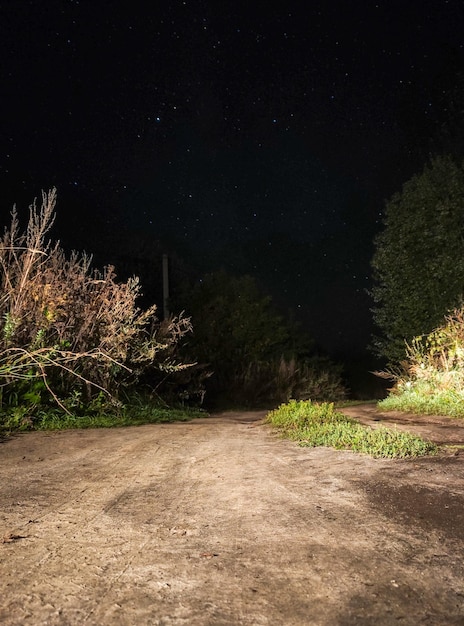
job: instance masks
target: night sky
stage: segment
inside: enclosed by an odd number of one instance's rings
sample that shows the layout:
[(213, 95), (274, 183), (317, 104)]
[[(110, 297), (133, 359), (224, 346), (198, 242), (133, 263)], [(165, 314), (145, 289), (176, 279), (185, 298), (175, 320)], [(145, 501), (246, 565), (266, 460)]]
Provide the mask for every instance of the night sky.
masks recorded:
[(254, 275), (284, 313), (300, 321), (322, 348), (334, 355), (362, 354), (372, 333), (368, 288), (374, 235), (379, 231), (384, 203), (413, 174), (421, 170), (432, 149), (432, 139), (445, 118), (447, 99), (464, 67), (464, 3), (459, 0), (407, 0), (272, 2), (193, 0), (152, 1), (0, 0), (1, 95), (0, 148), (1, 213), (5, 226), (14, 202), (25, 219), (27, 206), (44, 188), (58, 187), (56, 233), (66, 247), (93, 252), (98, 262), (137, 268), (150, 294), (150, 277), (161, 272), (160, 252), (169, 252), (186, 271), (199, 273), (219, 268)]

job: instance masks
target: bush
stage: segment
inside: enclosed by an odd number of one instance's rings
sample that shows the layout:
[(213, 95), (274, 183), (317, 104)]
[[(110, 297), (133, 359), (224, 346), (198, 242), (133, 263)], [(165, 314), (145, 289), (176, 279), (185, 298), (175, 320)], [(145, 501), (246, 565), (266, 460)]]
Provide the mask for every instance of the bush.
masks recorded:
[(287, 358), (283, 357), (265, 362), (253, 362), (249, 364), (243, 373), (238, 383), (241, 389), (242, 402), (246, 405), (261, 405), (270, 404), (274, 406), (283, 402), (287, 402), (291, 399), (310, 399), (314, 401), (340, 401), (345, 399), (347, 395), (346, 390), (342, 383), (340, 369), (328, 360), (312, 359), (306, 359), (291, 357)]
[(176, 360), (176, 350), (180, 340), (191, 330), (190, 320), (181, 315), (163, 322), (157, 321), (155, 305), (142, 312), (135, 303), (140, 294), (138, 278), (132, 278), (122, 284), (117, 282), (113, 267), (106, 267), (101, 271), (91, 268), (91, 258), (84, 254), (72, 253), (68, 258), (58, 245), (45, 239), (55, 220), (56, 189), (43, 193), (41, 209), (31, 204), (27, 230), (20, 234), (17, 212), (13, 209), (11, 225), (0, 241), (0, 376), (2, 406), (20, 405), (29, 407), (29, 412), (51, 397), (65, 410), (72, 399), (75, 406), (89, 403), (99, 394), (116, 399), (121, 388), (135, 385), (149, 371), (153, 388), (157, 383), (157, 376), (187, 368)]
[(406, 345), (406, 357), (400, 368), (377, 373), (381, 376), (389, 378), (396, 384), (390, 391), (390, 396), (380, 403), (382, 408), (404, 410), (418, 413), (450, 415), (456, 417), (464, 417), (464, 305), (446, 316), (444, 324), (427, 335), (414, 338), (410, 345)]

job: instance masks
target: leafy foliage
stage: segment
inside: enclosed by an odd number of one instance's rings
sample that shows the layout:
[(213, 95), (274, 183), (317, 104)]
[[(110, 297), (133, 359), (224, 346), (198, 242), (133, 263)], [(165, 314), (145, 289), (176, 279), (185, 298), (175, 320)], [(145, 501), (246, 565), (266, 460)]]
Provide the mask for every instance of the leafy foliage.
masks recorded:
[(395, 384), (389, 397), (380, 403), (383, 408), (411, 411), (417, 413), (450, 415), (456, 417), (464, 417), (464, 305), (447, 315), (442, 325), (427, 335), (415, 337), (407, 347), (406, 356), (401, 368), (393, 368), (379, 374), (394, 380)]
[(51, 396), (67, 412), (70, 399), (74, 401), (73, 410), (77, 405), (91, 402), (102, 395), (115, 398), (121, 388), (135, 384), (150, 371), (154, 387), (156, 383), (156, 372), (170, 373), (187, 367), (177, 362), (175, 353), (179, 342), (191, 329), (190, 321), (182, 316), (162, 322), (157, 321), (155, 306), (143, 311), (135, 305), (140, 292), (138, 280), (133, 278), (124, 283), (117, 283), (113, 267), (107, 267), (102, 271), (92, 269), (90, 257), (74, 253), (68, 258), (58, 244), (53, 245), (45, 239), (55, 220), (56, 189), (42, 195), (42, 205), (38, 211), (35, 202), (31, 207), (26, 232), (20, 234), (17, 213), (13, 211), (11, 224), (0, 241), (0, 382), (2, 406), (27, 406), (29, 415)]
[(376, 251), (372, 261), (375, 284), (371, 292), (374, 302), (374, 320), (380, 332), (374, 339), (374, 347), (378, 355), (386, 358), (391, 363), (400, 361), (404, 356), (405, 341), (410, 342), (413, 337), (429, 332), (439, 324), (445, 314), (459, 302), (464, 284), (464, 257), (462, 253), (464, 229), (464, 169), (448, 156), (434, 158), (425, 168), (422, 174), (414, 177), (403, 186), (402, 192), (395, 195), (386, 205), (383, 231), (376, 240)]
[(281, 317), (273, 311), (270, 298), (261, 294), (253, 278), (249, 276), (234, 277), (222, 271), (207, 276), (194, 289), (191, 298), (192, 318), (195, 324), (195, 345), (201, 354), (210, 357), (213, 362), (227, 353), (230, 363), (248, 362), (271, 356), (280, 351), (288, 338), (288, 331)]
[(343, 397), (345, 392), (341, 383), (339, 371), (328, 361), (322, 362), (310, 356), (310, 342), (274, 310), (271, 299), (261, 293), (254, 279), (249, 276), (235, 277), (221, 271), (206, 276), (187, 297), (185, 304), (192, 316), (194, 332), (187, 346), (189, 359), (197, 361), (214, 373), (207, 382), (208, 396), (211, 402), (244, 407), (274, 405), (293, 397), (311, 397), (315, 399), (326, 399), (333, 392), (331, 399)]
[(187, 345), (189, 357), (207, 366), (214, 374), (208, 382), (208, 394), (214, 398), (222, 397), (222, 402), (229, 403), (237, 394), (250, 363), (256, 363), (271, 360), (281, 353), (288, 338), (288, 331), (281, 317), (273, 311), (270, 298), (261, 295), (254, 280), (250, 276), (234, 277), (222, 271), (207, 275), (188, 295), (185, 303), (191, 315), (194, 328), (193, 335)]
[(136, 398), (132, 396), (129, 403), (111, 407), (105, 398), (101, 401), (89, 403), (84, 412), (65, 412), (57, 406), (39, 408), (31, 419), (29, 408), (25, 405), (16, 407), (4, 412), (0, 421), (0, 436), (14, 431), (41, 430), (51, 430), (99, 428), (108, 428), (180, 421), (185, 421), (207, 416), (205, 412), (198, 408), (186, 407), (169, 407), (153, 402), (151, 398), (144, 399)]
[(363, 425), (335, 410), (333, 403), (314, 404), (309, 401), (292, 401), (269, 413), (267, 417), (267, 422), (280, 429), (285, 437), (298, 441), (300, 445), (313, 447), (320, 446), (327, 446), (342, 450), (346, 449), (371, 455), (372, 457), (402, 458), (433, 453), (437, 449), (434, 445), (408, 433), (384, 428), (372, 429)]

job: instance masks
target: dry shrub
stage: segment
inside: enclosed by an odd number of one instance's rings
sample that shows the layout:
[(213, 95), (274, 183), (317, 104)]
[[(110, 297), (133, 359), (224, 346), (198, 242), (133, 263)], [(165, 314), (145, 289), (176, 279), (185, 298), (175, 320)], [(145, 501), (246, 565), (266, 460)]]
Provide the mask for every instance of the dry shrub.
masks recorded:
[(56, 189), (42, 194), (42, 203), (39, 211), (35, 202), (31, 205), (27, 230), (21, 234), (16, 209), (13, 210), (11, 224), (0, 241), (0, 376), (3, 387), (22, 381), (41, 379), (46, 387), (55, 397), (75, 391), (76, 385), (84, 390), (89, 400), (95, 390), (117, 395), (120, 386), (134, 384), (147, 370), (169, 372), (189, 367), (176, 362), (176, 347), (183, 336), (191, 330), (190, 320), (181, 315), (162, 322), (157, 321), (155, 305), (143, 311), (135, 304), (140, 294), (140, 287), (137, 277), (118, 284), (113, 267), (109, 266), (100, 271), (91, 268), (91, 257), (73, 252), (68, 258), (58, 244), (53, 244), (46, 239), (55, 219)]
[(263, 362), (254, 362), (250, 363), (244, 373), (234, 381), (239, 388), (238, 394), (244, 404), (249, 406), (270, 405), (287, 402), (291, 399), (321, 401), (339, 401), (346, 398), (347, 393), (341, 379), (341, 372), (339, 367), (328, 360), (315, 357), (307, 361), (294, 358), (282, 358)]

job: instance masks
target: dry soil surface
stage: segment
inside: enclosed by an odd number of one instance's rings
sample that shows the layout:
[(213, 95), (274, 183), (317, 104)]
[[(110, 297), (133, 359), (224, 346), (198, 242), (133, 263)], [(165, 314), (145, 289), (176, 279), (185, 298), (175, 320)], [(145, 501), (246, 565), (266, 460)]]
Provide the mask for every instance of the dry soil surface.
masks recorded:
[(0, 443), (0, 623), (6, 625), (270, 625), (464, 625), (464, 449), (464, 429), (457, 420), (379, 414), (372, 405), (345, 410), (373, 426), (389, 420), (441, 442), (454, 444), (436, 457), (404, 461), (376, 460), (349, 452), (303, 448), (281, 439), (261, 420), (265, 413), (229, 413), (184, 423), (105, 430), (30, 433), (14, 437)]

